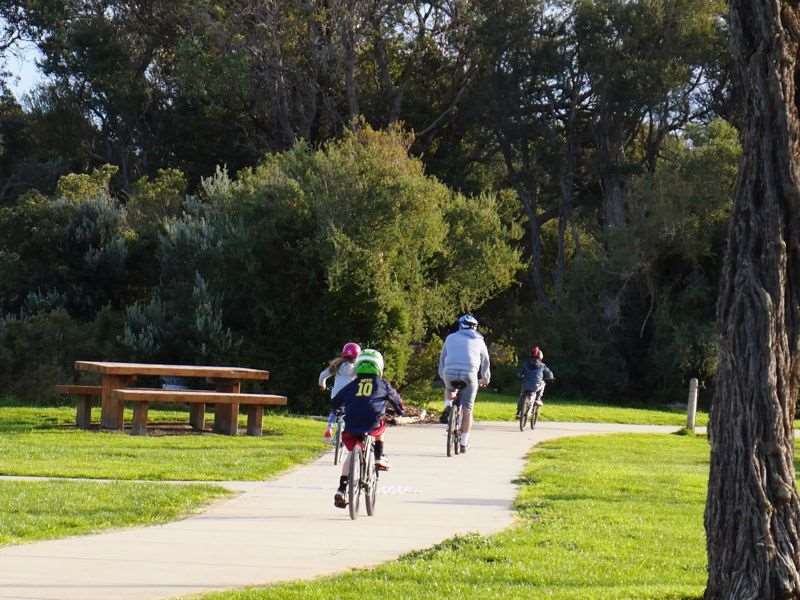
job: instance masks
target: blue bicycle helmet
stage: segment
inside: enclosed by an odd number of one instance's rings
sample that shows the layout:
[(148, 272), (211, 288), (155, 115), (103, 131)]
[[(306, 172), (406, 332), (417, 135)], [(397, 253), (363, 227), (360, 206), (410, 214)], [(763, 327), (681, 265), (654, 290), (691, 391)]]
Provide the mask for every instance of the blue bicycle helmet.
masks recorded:
[(477, 319), (469, 313), (466, 313), (458, 318), (459, 329), (476, 329), (478, 325)]

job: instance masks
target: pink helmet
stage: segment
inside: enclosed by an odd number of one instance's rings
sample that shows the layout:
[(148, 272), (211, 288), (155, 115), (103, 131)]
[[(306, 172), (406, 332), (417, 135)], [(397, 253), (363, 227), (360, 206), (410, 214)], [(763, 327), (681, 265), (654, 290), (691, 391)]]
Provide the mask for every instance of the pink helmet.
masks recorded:
[(347, 342), (343, 347), (341, 353), (341, 358), (351, 359), (355, 359), (359, 355), (361, 351), (361, 347), (357, 343), (353, 342)]

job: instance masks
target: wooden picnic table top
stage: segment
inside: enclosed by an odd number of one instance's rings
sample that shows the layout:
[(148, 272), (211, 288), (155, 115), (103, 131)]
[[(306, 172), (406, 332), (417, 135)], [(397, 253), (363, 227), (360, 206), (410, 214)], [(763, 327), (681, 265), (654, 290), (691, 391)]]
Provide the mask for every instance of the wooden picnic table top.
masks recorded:
[(99, 373), (105, 375), (144, 375), (163, 376), (196, 377), (239, 380), (269, 380), (269, 371), (255, 369), (234, 367), (153, 364), (93, 361), (76, 361), (74, 367), (78, 370)]

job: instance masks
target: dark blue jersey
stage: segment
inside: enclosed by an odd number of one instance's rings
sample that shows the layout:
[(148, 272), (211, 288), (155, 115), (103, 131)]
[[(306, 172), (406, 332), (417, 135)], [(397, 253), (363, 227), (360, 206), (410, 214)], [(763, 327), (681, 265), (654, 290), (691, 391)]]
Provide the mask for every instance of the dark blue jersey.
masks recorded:
[(404, 411), (402, 400), (396, 390), (386, 380), (374, 375), (361, 375), (341, 389), (332, 400), (332, 410), (344, 407), (345, 417), (345, 431), (356, 434), (366, 433), (379, 426), (381, 419), (385, 413), (387, 402), (391, 403), (398, 414), (402, 415)]

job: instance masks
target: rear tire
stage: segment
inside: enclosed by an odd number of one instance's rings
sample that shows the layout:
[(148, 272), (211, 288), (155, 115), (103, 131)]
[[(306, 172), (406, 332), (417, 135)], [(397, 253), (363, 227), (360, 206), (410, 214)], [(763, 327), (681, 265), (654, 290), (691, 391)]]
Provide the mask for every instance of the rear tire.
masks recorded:
[(362, 449), (360, 444), (356, 444), (351, 453), (351, 462), (349, 471), (348, 490), (348, 504), (350, 517), (354, 520), (358, 518), (360, 504), (361, 490), (361, 471)]
[(370, 516), (374, 515), (376, 503), (376, 496), (378, 484), (378, 473), (375, 466), (375, 462), (374, 449), (372, 449), (367, 456), (365, 478), (368, 482), (368, 485), (365, 491), (365, 502), (367, 515)]
[(447, 430), (447, 448), (446, 452), (448, 457), (452, 457), (453, 453), (458, 453), (457, 426), (457, 409), (456, 405), (452, 405), (448, 419)]

